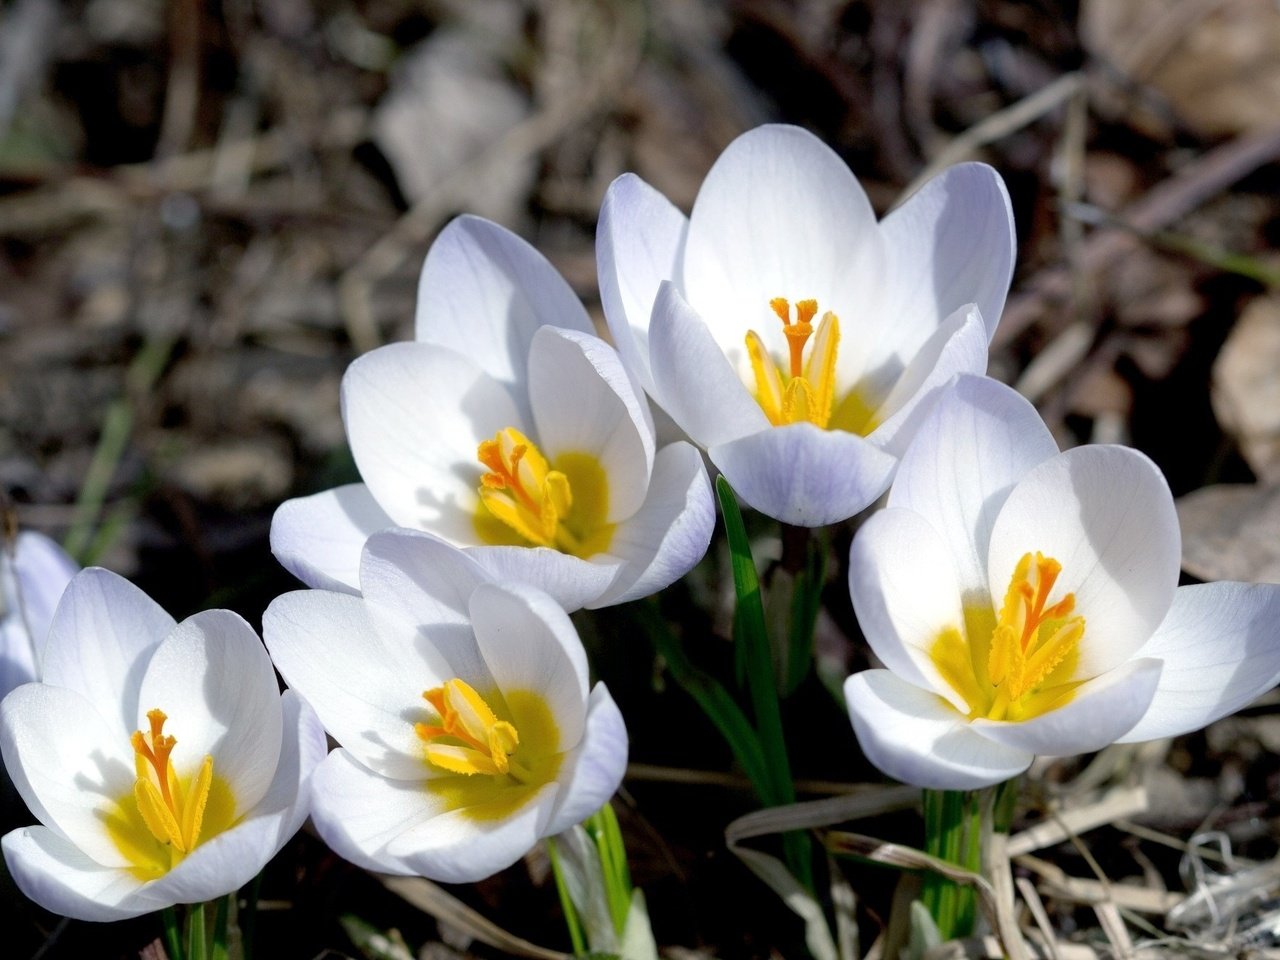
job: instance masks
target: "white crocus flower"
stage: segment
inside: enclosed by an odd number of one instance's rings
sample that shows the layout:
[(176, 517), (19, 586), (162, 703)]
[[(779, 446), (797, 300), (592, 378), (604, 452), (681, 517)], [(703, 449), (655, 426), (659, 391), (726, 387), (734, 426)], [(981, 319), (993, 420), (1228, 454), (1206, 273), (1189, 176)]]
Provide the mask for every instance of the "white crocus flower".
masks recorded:
[(984, 373), (988, 343), (1002, 311), (1016, 253), (1012, 217), (1004, 185), (991, 168), (967, 163), (944, 171), (878, 224), (864, 192), (844, 162), (818, 139), (798, 127), (771, 125), (752, 130), (732, 142), (708, 173), (687, 220), (672, 204), (633, 174), (612, 183), (601, 211), (596, 245), (602, 300), (618, 352), (658, 405), (700, 446), (749, 505), (783, 522), (813, 527), (842, 520), (865, 508), (888, 486), (898, 459), (936, 392), (954, 373)]
[(340, 747), (321, 764), (313, 783), (312, 816), (320, 835), (338, 854), (367, 869), (452, 882), (477, 881), (514, 863), (541, 838), (561, 832), (605, 804), (622, 781), (628, 745), (622, 717), (602, 683), (589, 690), (585, 652), (565, 612), (547, 595), (526, 585), (498, 586), (470, 556), (426, 534), (389, 530), (369, 537), (362, 557), (361, 596), (322, 590), (297, 591), (275, 599), (264, 616), (264, 635), (274, 661), (289, 685), (308, 700)]
[(310, 586), (352, 591), (357, 585), (360, 549), (369, 534), (393, 526), (430, 532), (462, 548), (499, 577), (533, 584), (553, 595), (567, 610), (616, 604), (655, 592), (686, 573), (705, 553), (714, 525), (714, 506), (700, 454), (682, 441), (658, 449), (648, 408), (611, 347), (594, 336), (585, 310), (556, 270), (526, 242), (494, 224), (468, 216), (451, 222), (434, 244), (423, 267), (415, 342), (387, 345), (354, 361), (343, 380), (342, 399), (348, 438), (364, 482), (284, 503), (272, 525), (272, 548), (284, 565)]
[(55, 542), (42, 534), (23, 530), (14, 539), (11, 546), (0, 544), (0, 698), (19, 685), (39, 679), (39, 655), (59, 598), (79, 567)]
[(44, 825), (15, 829), (3, 838), (4, 857), (19, 889), (46, 909), (72, 918), (101, 921), (123, 919), (182, 903), (203, 902), (231, 892), (251, 880), (301, 825), (306, 816), (306, 782), (325, 751), (323, 731), (311, 710), (293, 693), (280, 694), (267, 653), (251, 627), (229, 610), (207, 610), (177, 624), (139, 589), (106, 570), (91, 568), (74, 577), (56, 610), (44, 650), (43, 682), (21, 685), (0, 702), (0, 746), (7, 771), (30, 810)]
[(1111, 744), (1161, 738), (1195, 730), (1245, 705), (1280, 680), (1280, 585), (1225, 583), (1179, 587), (1180, 533), (1171, 493), (1159, 469), (1143, 454), (1117, 445), (1084, 446), (1060, 453), (1033, 407), (1008, 387), (982, 378), (964, 377), (943, 397), (901, 463), (885, 509), (872, 516), (854, 538), (848, 580), (858, 621), (885, 669), (866, 670), (847, 679), (845, 692), (855, 732), (866, 756), (887, 775), (927, 788), (970, 789), (1003, 781), (1026, 769), (1035, 755), (1074, 755)]

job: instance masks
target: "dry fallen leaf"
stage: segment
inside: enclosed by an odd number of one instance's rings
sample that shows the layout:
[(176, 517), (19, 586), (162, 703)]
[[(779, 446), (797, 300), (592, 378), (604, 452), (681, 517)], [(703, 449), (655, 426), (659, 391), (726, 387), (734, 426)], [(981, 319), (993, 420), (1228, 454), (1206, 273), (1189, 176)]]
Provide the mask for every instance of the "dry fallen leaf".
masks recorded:
[(1232, 329), (1213, 366), (1211, 399), (1216, 417), (1223, 428), (1237, 439), (1242, 454), (1259, 479), (1268, 482), (1280, 482), (1280, 295), (1257, 298), (1249, 304)]
[(1183, 569), (1201, 580), (1228, 580), (1258, 582), (1280, 582), (1280, 486), (1242, 485), (1212, 485), (1182, 497), (1176, 504), (1182, 529)]
[(1082, 34), (1090, 53), (1161, 95), (1184, 123), (1207, 137), (1228, 136), (1274, 126), (1277, 117), (1276, 106), (1280, 101), (1280, 6), (1270, 0), (1092, 0), (1082, 5)]

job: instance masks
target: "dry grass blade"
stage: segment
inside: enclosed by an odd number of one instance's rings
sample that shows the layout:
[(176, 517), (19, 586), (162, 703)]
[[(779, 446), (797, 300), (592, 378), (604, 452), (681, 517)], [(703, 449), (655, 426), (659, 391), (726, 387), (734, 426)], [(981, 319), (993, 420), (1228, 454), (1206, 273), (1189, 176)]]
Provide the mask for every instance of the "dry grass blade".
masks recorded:
[(989, 881), (977, 874), (933, 857), (913, 848), (885, 842), (863, 835), (839, 831), (826, 834), (825, 843), (831, 853), (853, 856), (906, 870), (934, 872), (955, 883), (974, 887), (978, 895), (979, 906), (988, 923), (997, 933), (1006, 955), (1014, 960), (1024, 960), (1027, 955), (1026, 947), (1011, 910), (1003, 907), (995, 889)]
[(1022, 896), (1042, 937), (1043, 946), (1049, 955), (1050, 960), (1062, 960), (1052, 926), (1044, 906), (1034, 885), (1026, 877), (1020, 877), (1015, 879), (1015, 885)]
[(1109, 882), (1105, 884), (1098, 880), (1072, 877), (1055, 865), (1029, 855), (1022, 855), (1017, 858), (1018, 865), (1038, 875), (1043, 882), (1044, 893), (1050, 897), (1075, 903), (1092, 905), (1109, 900), (1119, 908), (1150, 915), (1164, 915), (1184, 899), (1180, 894), (1129, 884)]
[(414, 877), (379, 876), (380, 880), (387, 889), (422, 911), (487, 945), (514, 955), (539, 960), (572, 960), (572, 955), (539, 946), (508, 932), (430, 881)]
[(1140, 786), (1118, 788), (1109, 792), (1097, 802), (1058, 812), (1054, 817), (1009, 838), (1009, 856), (1014, 857), (1065, 841), (1080, 833), (1143, 813), (1149, 808), (1146, 790)]

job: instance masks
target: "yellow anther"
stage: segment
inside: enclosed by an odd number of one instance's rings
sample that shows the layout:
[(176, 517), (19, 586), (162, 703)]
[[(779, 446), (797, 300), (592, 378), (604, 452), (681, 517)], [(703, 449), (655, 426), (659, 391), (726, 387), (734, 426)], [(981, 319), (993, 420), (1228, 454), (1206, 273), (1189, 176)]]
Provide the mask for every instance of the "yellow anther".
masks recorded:
[[(795, 320), (791, 315), (791, 304), (784, 297), (770, 300), (770, 308), (781, 320), (789, 351), (788, 372), (784, 373), (769, 355), (760, 336), (752, 330), (746, 335), (746, 345), (756, 387), (756, 397), (767, 417), (775, 425), (808, 422), (825, 429), (830, 425), (835, 399), (837, 353), (840, 335), (838, 317), (830, 312), (825, 313), (815, 332), (812, 322), (818, 311), (817, 300), (799, 300), (795, 305)], [(804, 356), (806, 344), (810, 347), (807, 361)]]
[(572, 493), (566, 475), (550, 468), (545, 458), (535, 445), (516, 428), (507, 428), (498, 432), (494, 439), (484, 441), (478, 446), (477, 459), (489, 470), (481, 477), (480, 498), (493, 515), (535, 545), (555, 547), (561, 519), (568, 513), (572, 505)]
[(169, 758), (177, 739), (162, 733), (167, 716), (160, 709), (148, 711), (149, 732), (136, 731), (131, 738), (135, 756), (137, 778), (134, 787), (134, 797), (138, 811), (149, 832), (159, 841), (169, 845), (179, 854), (189, 853), (198, 844), (213, 781), (213, 760), (211, 756), (204, 757), (199, 770), (185, 791)]
[(520, 742), (518, 732), (511, 722), (499, 719), (485, 700), (468, 684), (460, 678), (452, 678), (441, 686), (425, 691), (423, 696), (440, 718), (439, 724), (415, 723), (415, 732), (426, 744), (426, 760), (449, 772), (470, 776), (478, 773), (492, 776), (507, 775), (521, 782), (528, 780), (529, 772), (512, 757)]

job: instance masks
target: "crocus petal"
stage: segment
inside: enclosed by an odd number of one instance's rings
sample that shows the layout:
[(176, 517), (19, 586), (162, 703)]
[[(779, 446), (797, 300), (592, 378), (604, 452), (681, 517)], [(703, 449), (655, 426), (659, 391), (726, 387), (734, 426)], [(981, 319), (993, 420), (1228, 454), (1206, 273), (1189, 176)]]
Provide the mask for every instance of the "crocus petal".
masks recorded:
[(993, 606), (999, 610), (1018, 561), (1025, 553), (1038, 551), (1062, 564), (1062, 572), (1048, 602), (1053, 603), (1070, 592), (1075, 592), (1077, 614), (1086, 618), (1076, 677), (1093, 677), (1127, 660), (1153, 633), (1168, 612), (1177, 583), (1180, 560), (1180, 533), (1172, 498), (1161, 471), (1142, 453), (1118, 446), (1092, 445), (1071, 450), (1035, 466), (1011, 491), (994, 523), (987, 570)]
[(527, 356), (531, 340), (539, 327), (547, 324), (591, 333), (594, 329), (582, 304), (559, 272), (529, 243), (498, 224), (466, 214), (448, 223), (427, 253), (419, 283), (415, 329), (416, 340), (440, 345), (466, 356), (497, 381), (511, 388), (514, 397), (523, 398)]
[(544, 547), (495, 546), (467, 548), (467, 553), (485, 569), (493, 581), (504, 583), (511, 582), (530, 584), (552, 596), (564, 610), (572, 612), (591, 604), (604, 594), (622, 570), (623, 564), (621, 560), (608, 554), (598, 554), (587, 560)]
[(582, 738), (588, 692), (588, 673), (585, 651), (567, 614), (547, 594), (519, 583), (502, 586), (490, 583), (477, 586), (468, 602), (477, 644), (499, 690), (535, 691), (543, 697), (554, 718), (561, 739), (557, 753), (570, 749)]
[(363, 478), (377, 502), (399, 526), (428, 530), (459, 544), (478, 543), (474, 520), (482, 470), (476, 456), (479, 443), (512, 426), (527, 433), (531, 428), (520, 414), (508, 390), (461, 354), (430, 344), (398, 343), (382, 347), (360, 357), (349, 366), (342, 383), (342, 409), (352, 452)]
[(598, 683), (592, 690), (583, 738), (576, 748), (564, 761), (565, 766), (558, 778), (562, 786), (555, 812), (545, 829), (546, 835), (553, 836), (584, 820), (610, 800), (620, 785), (625, 773), (628, 754), (628, 735), (622, 715), (603, 683)]
[(587, 604), (589, 609), (618, 604), (653, 594), (669, 585), (693, 568), (706, 553), (715, 526), (715, 508), (701, 453), (687, 442), (674, 442), (658, 451), (645, 502), (636, 514), (619, 526), (609, 545), (610, 553), (623, 561), (624, 567), (614, 582), (604, 594)]
[(1098, 750), (1117, 741), (1139, 721), (1152, 701), (1161, 670), (1161, 661), (1144, 657), (1131, 661), (1079, 686), (1070, 701), (1059, 708), (1021, 722), (992, 721), (979, 718), (973, 722), (973, 729), (983, 736), (1008, 747), (1047, 756), (1066, 756)]
[(632, 173), (624, 173), (611, 184), (602, 203), (597, 229), (596, 250), (601, 300), (614, 343), (627, 368), (635, 373), (645, 391), (654, 394), (648, 346), (650, 314), (662, 280), (678, 281), (688, 224), (687, 218), (659, 192)]
[(979, 162), (954, 165), (936, 176), (881, 222), (880, 231), (885, 247), (886, 267), (881, 310), (886, 318), (892, 318), (893, 340), (883, 339), (875, 363), (883, 362), (884, 355), (897, 356), (904, 364), (950, 312), (968, 302), (975, 303), (986, 325), (988, 341), (1000, 318), (1012, 275), (1016, 252), (1016, 240), (1012, 210), (1003, 180), (992, 168)]
[(387, 852), (388, 844), (411, 826), (437, 815), (445, 809), (444, 799), (424, 789), (422, 780), (392, 779), (378, 775), (362, 765), (345, 749), (338, 749), (329, 754), (319, 766), (312, 779), (312, 821), (325, 843), (343, 858), (367, 870), (411, 876), (415, 871)]
[(947, 543), (962, 594), (972, 601), (988, 602), (987, 563), (992, 525), (1012, 486), (1033, 467), (1059, 453), (1056, 444), (1033, 406), (1014, 390), (989, 378), (963, 376), (940, 398), (931, 414), (921, 425), (898, 468), (888, 500), (889, 506), (906, 508), (926, 519)]
[(192, 777), (206, 755), (214, 757), (214, 772), (232, 788), (238, 816), (259, 802), (274, 777), (281, 749), (282, 721), (279, 692), (270, 659), (256, 633), (239, 615), (227, 610), (207, 610), (182, 621), (157, 648), (143, 676), (135, 729), (148, 730), (146, 712), (157, 707), (168, 715), (164, 732), (177, 740), (172, 760), (180, 777)]
[(930, 789), (966, 790), (976, 789), (1005, 781), (1025, 770), (1034, 758), (1030, 752), (1000, 744), (978, 735), (958, 712), (937, 695), (906, 682), (887, 670), (870, 670), (854, 674), (845, 681), (844, 692), (856, 736), (866, 757), (885, 774), (905, 783)]
[(650, 362), (656, 390), (655, 399), (680, 427), (697, 443), (705, 448), (765, 429), (770, 425), (761, 407), (750, 394), (702, 319), (688, 304), (673, 284), (664, 281), (660, 286), (652, 315), (650, 331)]
[(867, 438), (882, 449), (898, 458), (906, 451), (920, 424), (933, 408), (933, 403), (953, 377), (959, 374), (980, 374), (985, 373), (988, 353), (985, 329), (976, 309), (971, 306), (961, 308), (949, 317), (922, 346), (902, 373), (879, 409), (887, 418)]
[(702, 315), (725, 354), (734, 357), (744, 354), (743, 339), (748, 329), (773, 329), (779, 323), (768, 307), (771, 298), (816, 299), (821, 310), (832, 310), (850, 324), (881, 266), (880, 240), (873, 212), (864, 192), (845, 163), (817, 137), (795, 126), (765, 125), (741, 135), (725, 149), (705, 178), (691, 213), (684, 261), (683, 288), (692, 307)]
[(468, 608), (469, 598), (477, 585), (491, 581), (491, 575), (465, 551), (423, 532), (395, 529), (376, 534), (366, 543), (361, 572), (362, 594), (367, 601), (415, 628), (419, 643), (430, 645), (434, 656), (445, 663), (451, 677), (462, 677), (476, 690), (492, 689), (494, 682), (475, 642)]
[(0, 703), (0, 750), (11, 779), (32, 813), (102, 866), (125, 867), (130, 864), (103, 829), (103, 819), (121, 799), (132, 799), (135, 779), (134, 753), (127, 737), (105, 719), (84, 696), (69, 689), (34, 683), (18, 687)]
[(127, 870), (99, 864), (72, 842), (46, 827), (32, 826), (15, 830), (5, 835), (2, 842), (4, 857), (10, 873), (22, 893), (47, 910), (73, 919), (100, 922), (122, 920), (153, 911), (156, 906), (137, 895), (144, 883)]
[(477, 817), (466, 809), (449, 810), (408, 829), (390, 841), (386, 850), (417, 874), (446, 883), (467, 883), (484, 879), (515, 863), (544, 836), (558, 790), (558, 784), (550, 783), (532, 792), (514, 813), (497, 820)]
[(44, 682), (76, 691), (86, 697), (106, 720), (113, 724), (125, 743), (136, 727), (139, 685), (146, 662), (156, 646), (172, 629), (176, 622), (144, 592), (125, 579), (101, 568), (88, 568), (73, 578), (56, 610), (45, 647), (42, 668)]
[(946, 628), (965, 631), (961, 594), (947, 545), (925, 519), (905, 509), (887, 508), (876, 512), (860, 527), (850, 550), (849, 588), (853, 606), (865, 638), (882, 663), (902, 679), (946, 698), (959, 710), (967, 709), (962, 698), (943, 680), (929, 653)]
[(800, 526), (817, 527), (845, 520), (870, 505), (887, 488), (897, 460), (861, 437), (847, 432), (822, 430), (807, 423), (770, 428), (708, 449), (708, 455), (743, 500), (755, 509), (782, 522)]
[(281, 699), (285, 730), (277, 766), (268, 791), (239, 824), (203, 843), (173, 869), (140, 892), (152, 902), (152, 910), (177, 903), (204, 902), (233, 891), (252, 879), (299, 829), (307, 816), (310, 779), (327, 750), (324, 732), (313, 711), (291, 691), (286, 691)]
[(0, 572), (8, 565), (8, 584), (0, 579), (0, 588), (6, 595), (0, 597), (0, 698), (21, 683), (37, 679), (39, 656), (43, 649), (56, 606), (68, 584), (79, 568), (60, 546), (43, 534), (31, 531), (21, 531), (14, 542), (11, 565), (0, 557)]
[[(314, 590), (289, 593), (275, 599), (263, 615), (264, 634), (271, 657), (287, 684), (309, 702), (330, 734), (369, 767), (389, 777), (423, 779), (425, 764), (413, 721), (426, 719), (429, 711), (421, 693), (453, 677), (448, 664), (435, 650), (429, 638), (421, 638), (415, 626), (353, 596)], [(420, 706), (422, 717), (412, 714)]]
[(535, 335), (529, 354), (529, 395), (540, 448), (551, 463), (564, 453), (588, 453), (597, 458), (607, 477), (609, 499), (606, 522), (614, 523), (632, 516), (643, 502), (654, 459), (654, 436), (642, 410), (643, 399), (637, 395), (614, 349), (593, 335), (546, 327)]
[(1133, 742), (1173, 736), (1196, 730), (1243, 707), (1280, 681), (1280, 647), (1275, 628), (1280, 621), (1280, 585), (1221, 582), (1178, 588), (1167, 617), (1138, 655), (1164, 661), (1155, 695), (1145, 715), (1119, 742)]
[(270, 537), (271, 550), (280, 563), (307, 586), (353, 593), (358, 593), (361, 550), (367, 538), (377, 531), (395, 526), (394, 522), (378, 504), (364, 483), (356, 483), (342, 486), (310, 496), (287, 500), (276, 509), (271, 522)]

